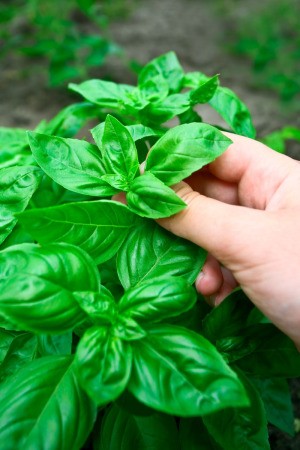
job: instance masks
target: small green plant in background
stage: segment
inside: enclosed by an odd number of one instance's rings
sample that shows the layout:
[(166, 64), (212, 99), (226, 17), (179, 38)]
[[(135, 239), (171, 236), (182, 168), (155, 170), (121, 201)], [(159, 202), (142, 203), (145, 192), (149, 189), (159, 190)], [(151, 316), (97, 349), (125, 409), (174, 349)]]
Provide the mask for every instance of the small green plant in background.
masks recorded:
[(0, 5), (1, 28), (0, 37), (1, 46), (0, 57), (4, 58), (13, 52), (21, 53), (31, 58), (46, 62), (48, 66), (48, 81), (50, 86), (60, 86), (73, 79), (84, 79), (91, 68), (102, 66), (107, 58), (112, 55), (121, 55), (121, 48), (102, 35), (107, 26), (107, 20), (98, 4), (95, 0), (67, 0), (62, 3), (57, 0), (39, 0), (21, 1), (15, 0), (7, 4)]
[[(231, 143), (217, 127), (201, 122), (201, 104), (208, 103), (223, 117), (231, 131), (254, 137), (255, 132), (247, 106), (230, 90), (221, 86), (217, 76), (208, 77), (199, 72), (185, 73), (173, 52), (154, 58), (140, 73), (137, 86), (124, 85), (100, 80), (90, 80), (70, 88), (85, 97), (86, 102), (68, 106), (49, 122), (41, 122), (27, 137), (25, 130), (0, 129), (0, 142), (5, 142), (0, 153), (1, 214), (0, 231), (0, 345), (0, 441), (9, 449), (21, 448), (80, 449), (86, 444), (95, 449), (146, 449), (166, 450), (217, 449), (234, 450), (259, 448), (269, 449), (267, 426), (268, 421), (293, 436), (293, 417), (287, 378), (300, 375), (300, 356), (293, 343), (262, 316), (240, 289), (235, 290), (219, 307), (211, 310), (196, 292), (193, 284), (207, 257), (204, 250), (163, 230), (153, 219), (172, 215), (186, 206), (169, 187), (219, 157)], [(76, 133), (92, 118), (101, 121), (92, 131), (91, 141), (76, 139)], [(126, 191), (127, 205), (113, 201), (112, 195)], [(138, 167), (151, 147), (143, 175)], [(168, 129), (166, 122), (177, 117), (179, 125)]]
[(254, 73), (253, 84), (257, 87), (275, 90), (283, 103), (292, 104), (297, 108), (297, 101), (299, 100), (300, 86), (300, 36), (299, 21), (300, 9), (298, 0), (275, 0), (258, 3), (249, 1), (242, 4), (234, 1), (222, 3), (222, 14), (230, 24), (229, 49), (239, 55), (246, 56), (252, 63)]

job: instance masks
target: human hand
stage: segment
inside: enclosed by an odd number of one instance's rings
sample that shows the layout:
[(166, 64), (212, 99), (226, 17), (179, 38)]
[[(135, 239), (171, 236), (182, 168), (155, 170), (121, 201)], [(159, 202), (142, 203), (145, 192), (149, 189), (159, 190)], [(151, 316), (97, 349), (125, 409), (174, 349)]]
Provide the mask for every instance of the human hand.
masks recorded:
[(223, 133), (232, 139), (233, 143), (224, 154), (206, 168), (192, 175), (186, 182), (179, 183), (173, 187), (176, 192), (188, 205), (186, 209), (170, 218), (162, 219), (158, 221), (162, 226), (177, 235), (187, 239), (208, 250), (210, 255), (196, 282), (197, 290), (209, 298), (216, 306), (238, 283), (253, 302), (269, 319), (292, 339), (300, 349), (300, 163), (286, 156), (276, 153), (259, 142), (229, 133)]

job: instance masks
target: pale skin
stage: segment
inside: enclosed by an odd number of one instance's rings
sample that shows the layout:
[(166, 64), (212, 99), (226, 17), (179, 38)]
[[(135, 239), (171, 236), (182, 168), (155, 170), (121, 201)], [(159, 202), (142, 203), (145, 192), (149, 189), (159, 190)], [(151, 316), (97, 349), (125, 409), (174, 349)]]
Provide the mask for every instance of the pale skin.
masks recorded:
[(280, 155), (259, 142), (240, 136), (224, 132), (233, 142), (225, 153), (212, 163), (193, 175), (185, 182), (178, 183), (173, 189), (188, 205), (185, 210), (169, 218), (159, 220), (160, 225), (177, 235), (187, 239), (209, 251), (209, 257), (196, 281), (196, 288), (215, 305), (219, 304), (236, 285), (240, 285), (251, 300), (275, 325), (291, 338), (300, 350), (300, 163), (284, 155)]

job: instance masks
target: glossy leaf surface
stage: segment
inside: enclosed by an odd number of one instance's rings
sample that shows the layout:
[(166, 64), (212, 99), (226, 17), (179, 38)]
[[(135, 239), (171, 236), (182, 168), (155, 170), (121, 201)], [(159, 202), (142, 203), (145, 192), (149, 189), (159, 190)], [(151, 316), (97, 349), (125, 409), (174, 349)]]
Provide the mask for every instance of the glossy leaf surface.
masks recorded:
[(102, 80), (92, 79), (94, 80), (89, 80), (77, 85), (72, 83), (69, 86), (70, 89), (78, 93), (91, 102), (105, 108), (117, 108), (120, 101), (126, 99), (127, 94), (133, 90), (133, 87), (125, 84), (118, 84), (111, 82)]
[(132, 361), (132, 353), (129, 344), (113, 335), (110, 328), (106, 327), (100, 328), (96, 326), (88, 329), (80, 341), (77, 349), (76, 358), (76, 369), (82, 386), (98, 405), (103, 405), (115, 399), (120, 395), (127, 385), (130, 374)]
[(32, 152), (35, 159), (49, 177), (64, 187), (69, 190), (87, 195), (98, 196), (109, 196), (117, 192), (100, 178), (105, 172), (99, 149), (95, 146), (87, 142), (74, 139), (68, 139), (36, 133), (29, 132), (29, 140)]
[(151, 321), (160, 321), (170, 317), (179, 315), (193, 307), (196, 301), (196, 292), (194, 288), (190, 286), (184, 278), (167, 276), (163, 277), (147, 280), (128, 290), (121, 299), (118, 304), (119, 310), (121, 314), (128, 315), (139, 322), (151, 323)]
[(0, 271), (2, 275), (0, 282), (0, 304), (1, 314), (20, 327), (24, 329), (40, 333), (60, 333), (73, 328), (84, 319), (85, 315), (72, 295), (72, 291), (85, 290), (98, 290), (99, 280), (99, 274), (88, 255), (79, 248), (65, 244), (55, 244), (43, 247), (32, 244), (21, 244), (10, 248), (0, 253)]
[(101, 201), (71, 203), (54, 207), (29, 210), (19, 216), (20, 223), (39, 243), (44, 244), (58, 242), (64, 242), (78, 246), (90, 254), (97, 264), (107, 260), (114, 256), (126, 238), (131, 229), (137, 226), (139, 219), (124, 205), (117, 202), (103, 200)]
[(13, 229), (17, 222), (17, 220), (13, 214), (24, 211), (37, 188), (41, 180), (42, 172), (38, 167), (32, 166), (15, 166), (0, 170), (0, 244), (3, 242)]
[[(1, 383), (17, 371), (24, 365), (37, 357), (37, 337), (30, 333), (17, 333), (13, 338), (5, 350), (5, 355), (1, 361), (0, 370), (0, 381)], [(1, 333), (1, 338), (3, 338), (4, 329)]]
[(168, 84), (170, 89), (170, 93), (177, 92), (180, 90), (183, 77), (184, 73), (175, 53), (173, 52), (169, 52), (156, 58), (149, 62), (142, 70), (139, 75), (138, 82), (139, 87), (144, 84), (149, 80), (153, 79), (157, 75), (161, 76)]
[(190, 283), (194, 282), (204, 263), (206, 258), (206, 252), (197, 246), (185, 240), (171, 234), (152, 221), (145, 221), (142, 225), (133, 230), (121, 247), (117, 257), (117, 267), (119, 279), (126, 290), (146, 280), (166, 275), (183, 276)]
[(190, 416), (208, 414), (232, 406), (246, 406), (248, 402), (244, 389), (234, 372), (229, 368), (213, 346), (201, 336), (184, 328), (168, 325), (156, 325), (149, 328), (147, 337), (133, 343), (133, 361), (132, 372), (128, 388), (139, 400), (155, 409), (168, 413), (186, 417)]
[(145, 170), (149, 171), (166, 184), (171, 185), (177, 183), (190, 175), (205, 165), (213, 161), (227, 149), (231, 142), (226, 136), (212, 126), (201, 123), (182, 124), (181, 125), (169, 130), (152, 148), (147, 159)]
[(256, 132), (252, 122), (250, 113), (248, 109), (245, 104), (241, 101), (233, 91), (227, 88), (223, 87), (219, 87), (209, 103), (224, 119), (231, 127), (233, 131), (237, 133), (251, 138), (255, 138)]
[(73, 367), (73, 357), (48, 356), (37, 360), (25, 366), (2, 386), (0, 412), (0, 442), (5, 443), (7, 449), (25, 448), (55, 450), (62, 450), (79, 449), (85, 441), (92, 427), (96, 414), (96, 409), (94, 403), (86, 394), (79, 385)]
[(234, 405), (228, 405), (230, 408), (203, 417), (203, 420), (209, 432), (220, 445), (223, 450), (269, 450), (270, 448), (268, 437), (267, 422), (264, 407), (261, 399), (256, 390), (247, 378), (239, 372), (239, 375), (246, 389), (250, 404), (247, 408), (234, 408)]
[(118, 449), (127, 450), (157, 450), (180, 450), (178, 438), (178, 434), (175, 421), (172, 417), (157, 413), (152, 414), (148, 416), (136, 416), (125, 411), (113, 405), (107, 412), (104, 418), (101, 429), (98, 444), (94, 446), (94, 450), (114, 450)]
[(155, 219), (167, 217), (177, 213), (185, 208), (186, 205), (181, 198), (176, 195), (174, 191), (157, 178), (152, 173), (148, 172), (137, 178), (131, 183), (129, 191), (126, 196), (128, 207), (130, 210), (143, 217), (151, 218)]
[(133, 139), (127, 128), (116, 119), (113, 116), (107, 115), (102, 142), (102, 147), (103, 161), (107, 173), (121, 175), (129, 183), (133, 180), (138, 170), (139, 166), (137, 152)]

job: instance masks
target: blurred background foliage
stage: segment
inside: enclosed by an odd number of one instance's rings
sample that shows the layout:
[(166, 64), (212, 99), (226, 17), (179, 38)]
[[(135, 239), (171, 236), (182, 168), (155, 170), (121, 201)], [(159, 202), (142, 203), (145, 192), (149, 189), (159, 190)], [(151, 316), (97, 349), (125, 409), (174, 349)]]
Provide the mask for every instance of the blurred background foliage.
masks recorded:
[(110, 55), (123, 55), (120, 47), (113, 43), (109, 37), (108, 24), (110, 19), (128, 14), (133, 4), (133, 0), (100, 1), (90, 0), (10, 0), (0, 3), (0, 58), (4, 58), (13, 52), (22, 54), (39, 60), (44, 66), (48, 72), (48, 82), (50, 86), (60, 86), (71, 80), (87, 78), (90, 68), (101, 66)]
[(222, 15), (227, 22), (228, 34), (225, 41), (227, 50), (237, 55), (247, 57), (251, 63), (253, 72), (252, 82), (254, 87), (271, 89), (276, 92), (282, 102), (296, 107), (299, 102), (300, 84), (300, 0), (264, 0), (260, 2), (232, 0), (217, 1), (216, 5), (218, 13)]

